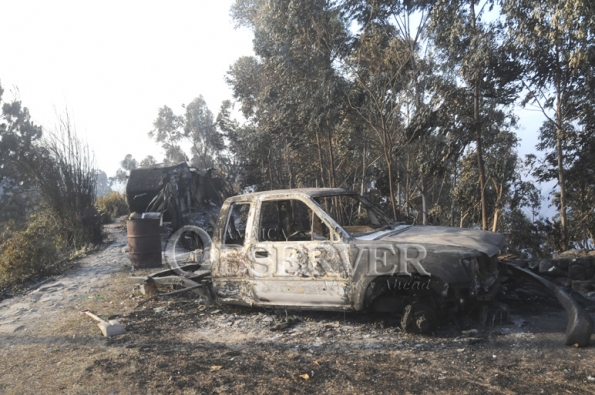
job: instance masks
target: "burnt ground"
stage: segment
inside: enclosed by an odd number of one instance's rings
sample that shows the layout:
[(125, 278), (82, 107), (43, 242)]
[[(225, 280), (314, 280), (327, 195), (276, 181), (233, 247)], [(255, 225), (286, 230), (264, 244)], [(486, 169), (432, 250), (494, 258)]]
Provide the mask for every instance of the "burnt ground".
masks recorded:
[[(132, 274), (125, 252), (125, 233), (115, 225), (109, 228), (113, 241), (101, 251), (82, 260), (79, 267), (34, 289), (27, 294), (0, 302), (0, 394), (80, 394), (319, 393), (334, 394), (501, 393), (590, 394), (595, 392), (595, 347), (577, 348), (563, 346), (566, 315), (552, 300), (515, 292), (505, 300), (511, 311), (511, 323), (483, 328), (471, 317), (459, 316), (442, 325), (433, 337), (402, 333), (396, 321), (380, 315), (309, 312), (299, 313), (219, 306), (204, 306), (192, 295), (165, 298), (138, 306), (143, 299), (125, 279)], [(95, 322), (78, 311), (88, 308), (105, 318), (116, 318), (129, 332), (115, 338), (103, 338)], [(271, 330), (287, 320), (292, 324), (282, 330)]]

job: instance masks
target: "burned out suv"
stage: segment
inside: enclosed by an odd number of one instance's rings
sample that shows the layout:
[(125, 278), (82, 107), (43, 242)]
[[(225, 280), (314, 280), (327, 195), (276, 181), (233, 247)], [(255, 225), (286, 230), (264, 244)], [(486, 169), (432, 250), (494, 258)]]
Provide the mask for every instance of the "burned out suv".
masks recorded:
[(468, 305), (490, 300), (497, 292), (499, 273), (497, 255), (505, 240), (502, 235), (491, 232), (450, 227), (414, 226), (394, 222), (379, 209), (354, 192), (342, 189), (321, 189), (317, 188), (269, 191), (239, 195), (226, 200), (221, 210), (210, 248), (210, 294), (220, 303), (287, 308), (345, 311), (372, 311), (401, 314), (403, 328), (415, 332), (431, 332), (436, 325), (437, 312), (460, 310)]

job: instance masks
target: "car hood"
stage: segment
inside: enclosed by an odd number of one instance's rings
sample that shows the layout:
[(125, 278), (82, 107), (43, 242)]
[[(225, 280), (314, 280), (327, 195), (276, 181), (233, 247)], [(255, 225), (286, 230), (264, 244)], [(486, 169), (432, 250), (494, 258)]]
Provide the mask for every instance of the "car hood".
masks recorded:
[(479, 251), (489, 256), (497, 254), (505, 242), (504, 236), (497, 233), (486, 231), (453, 227), (433, 226), (408, 226), (401, 225), (389, 231), (377, 233), (373, 240), (379, 240), (415, 244), (429, 244), (462, 247)]

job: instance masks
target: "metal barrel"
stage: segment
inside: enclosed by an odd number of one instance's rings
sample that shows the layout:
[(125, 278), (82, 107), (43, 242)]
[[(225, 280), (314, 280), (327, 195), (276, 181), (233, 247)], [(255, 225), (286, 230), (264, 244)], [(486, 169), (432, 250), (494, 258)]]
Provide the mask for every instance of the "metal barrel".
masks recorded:
[(158, 268), (162, 266), (162, 255), (160, 229), (160, 219), (141, 219), (137, 220), (128, 220), (127, 225), (128, 240), (129, 258), (134, 268)]

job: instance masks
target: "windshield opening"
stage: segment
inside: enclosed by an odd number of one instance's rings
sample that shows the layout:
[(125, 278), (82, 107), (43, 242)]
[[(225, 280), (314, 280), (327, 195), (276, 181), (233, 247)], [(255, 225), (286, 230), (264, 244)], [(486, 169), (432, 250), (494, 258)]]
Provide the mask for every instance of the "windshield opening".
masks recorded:
[(343, 195), (321, 196), (313, 198), (331, 218), (347, 232), (354, 237), (363, 235), (381, 230), (389, 229), (395, 224), (382, 211), (363, 199), (357, 195)]

